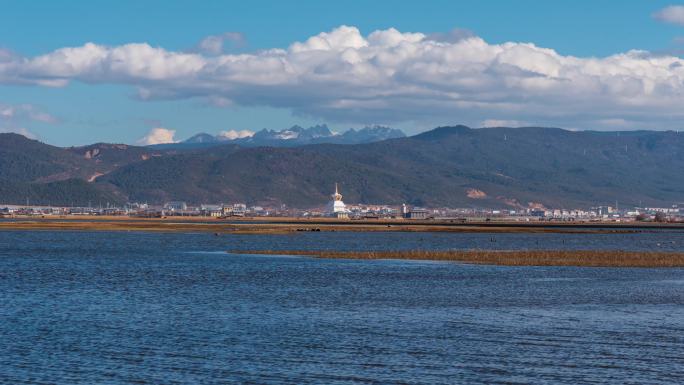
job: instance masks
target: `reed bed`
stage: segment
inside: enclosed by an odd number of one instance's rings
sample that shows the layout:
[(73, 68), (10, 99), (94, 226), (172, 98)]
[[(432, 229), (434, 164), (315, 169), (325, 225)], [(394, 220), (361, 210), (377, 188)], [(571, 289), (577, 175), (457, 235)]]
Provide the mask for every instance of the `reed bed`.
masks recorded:
[(0, 230), (32, 230), (105, 231), (141, 231), (164, 232), (203, 232), (253, 234), (288, 234), (296, 232), (320, 231), (325, 232), (444, 232), (475, 233), (575, 233), (579, 234), (616, 233), (629, 233), (651, 231), (642, 229), (626, 229), (612, 228), (608, 229), (572, 227), (505, 227), (469, 225), (465, 226), (432, 225), (403, 223), (399, 224), (381, 224), (367, 223), (345, 224), (327, 224), (307, 225), (301, 222), (283, 223), (255, 223), (245, 220), (238, 223), (227, 223), (219, 221), (202, 223), (195, 220), (176, 219), (172, 221), (165, 219), (108, 220), (93, 218), (75, 220), (60, 218), (58, 219), (47, 219), (23, 220), (0, 222)]
[(298, 255), (322, 258), (347, 259), (365, 259), (369, 260), (386, 259), (397, 259), (443, 261), (449, 261), (473, 264), (478, 264), (512, 266), (571, 266), (594, 267), (640, 267), (644, 268), (667, 267), (684, 267), (684, 253), (678, 252), (642, 252), (611, 250), (522, 250), (516, 251), (478, 250), (460, 250), (438, 251), (415, 250), (411, 251), (334, 251), (290, 250), (286, 251), (278, 250), (263, 250), (261, 251), (234, 251), (230, 253), (281, 255)]

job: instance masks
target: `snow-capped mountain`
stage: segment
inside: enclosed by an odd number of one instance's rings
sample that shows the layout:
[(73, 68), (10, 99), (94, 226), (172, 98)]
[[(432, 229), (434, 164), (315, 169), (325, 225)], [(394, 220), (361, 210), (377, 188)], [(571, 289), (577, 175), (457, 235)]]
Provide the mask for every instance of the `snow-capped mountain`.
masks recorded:
[(326, 125), (318, 125), (306, 128), (296, 125), (289, 128), (278, 131), (266, 129), (257, 132), (250, 138), (243, 138), (243, 141), (250, 142), (261, 142), (265, 141), (269, 142), (276, 141), (289, 141), (293, 144), (308, 144), (322, 138), (332, 138), (336, 136)]
[(327, 125), (323, 124), (305, 128), (297, 125), (281, 130), (263, 129), (253, 133), (247, 131), (233, 132), (223, 132), (215, 136), (205, 133), (199, 133), (182, 142), (170, 145), (176, 147), (200, 147), (231, 143), (249, 147), (258, 146), (286, 147), (322, 143), (345, 144), (355, 144), (375, 142), (390, 139), (405, 137), (404, 131), (383, 126), (369, 126), (359, 129), (352, 128), (340, 134), (332, 131)]

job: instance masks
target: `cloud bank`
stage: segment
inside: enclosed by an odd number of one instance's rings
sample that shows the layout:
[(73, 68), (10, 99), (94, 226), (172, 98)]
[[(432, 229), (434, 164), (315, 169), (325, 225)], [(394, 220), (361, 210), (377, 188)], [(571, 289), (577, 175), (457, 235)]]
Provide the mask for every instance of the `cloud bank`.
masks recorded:
[[(141, 42), (112, 47), (89, 43), (79, 47), (62, 48), (37, 57), (23, 57), (6, 52), (0, 56), (0, 84), (20, 84), (61, 88), (71, 82), (128, 84), (136, 88), (141, 100), (203, 98), (215, 106), (265, 106), (290, 109), (296, 114), (334, 122), (391, 124), (400, 122), (441, 123), (496, 121), (543, 122), (573, 127), (602, 128), (602, 123), (620, 119), (633, 127), (668, 128), (678, 124), (684, 115), (684, 59), (635, 50), (604, 57), (578, 57), (558, 54), (555, 50), (526, 43), (491, 44), (467, 31), (458, 30), (447, 34), (404, 33), (394, 29), (380, 30), (364, 35), (354, 26), (343, 26), (292, 44), (285, 49), (273, 49), (241, 54), (221, 54), (223, 38), (209, 39), (199, 52), (171, 51)], [(678, 14), (663, 10), (662, 19), (675, 22)]]

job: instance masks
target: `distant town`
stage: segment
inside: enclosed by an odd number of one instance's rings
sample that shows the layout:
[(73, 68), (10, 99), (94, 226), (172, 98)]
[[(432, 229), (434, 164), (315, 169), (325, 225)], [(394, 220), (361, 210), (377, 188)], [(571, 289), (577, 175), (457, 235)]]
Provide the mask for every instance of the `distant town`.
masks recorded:
[(328, 218), (355, 220), (390, 219), (424, 220), (490, 221), (509, 221), (604, 222), (684, 222), (684, 204), (674, 204), (669, 207), (625, 207), (600, 205), (586, 209), (546, 208), (542, 207), (509, 209), (491, 208), (476, 208), (422, 207), (406, 204), (399, 205), (379, 204), (345, 204), (337, 184), (328, 205), (307, 209), (293, 208), (283, 205), (277, 207), (249, 206), (243, 202), (190, 205), (183, 201), (170, 201), (162, 205), (153, 205), (145, 203), (129, 203), (123, 206), (98, 206), (72, 207), (31, 205), (29, 201), (24, 205), (0, 204), (0, 218), (6, 218), (30, 216), (115, 216), (145, 218), (186, 217), (202, 217), (219, 219), (253, 217)]

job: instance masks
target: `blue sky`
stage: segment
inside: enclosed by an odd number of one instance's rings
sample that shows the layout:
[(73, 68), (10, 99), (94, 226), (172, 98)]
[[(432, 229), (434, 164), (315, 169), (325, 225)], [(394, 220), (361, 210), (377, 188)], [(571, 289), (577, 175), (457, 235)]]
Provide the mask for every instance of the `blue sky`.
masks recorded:
[[(455, 28), (468, 30), (491, 46), (507, 43), (533, 43), (535, 47), (550, 49), (562, 57), (603, 58), (637, 49), (678, 58), (684, 27), (674, 19), (664, 22), (654, 17), (655, 12), (677, 3), (656, 1), (586, 1), (560, 2), (536, 1), (300, 1), (294, 2), (272, 1), (229, 2), (225, 1), (110, 1), (31, 2), (3, 1), (0, 16), (0, 47), (11, 54), (16, 65), (65, 47), (80, 47), (89, 42), (105, 47), (116, 47), (138, 42), (180, 53), (197, 52), (198, 43), (208, 36), (234, 32), (244, 35), (242, 42), (225, 41), (223, 55), (256, 54), (265, 49), (288, 47), (323, 32), (329, 33), (342, 25), (356, 27), (362, 36), (392, 28), (402, 33), (447, 33)], [(366, 124), (389, 124), (413, 133), (441, 124), (543, 124), (579, 129), (678, 129), (679, 117), (670, 105), (678, 105), (680, 89), (668, 79), (669, 92), (632, 95), (642, 112), (624, 107), (625, 100), (615, 101), (595, 111), (581, 103), (580, 96), (566, 101), (556, 92), (549, 94), (536, 88), (507, 88), (496, 95), (527, 94), (516, 106), (482, 105), (483, 101), (491, 102), (492, 96), (480, 96), (492, 87), (464, 89), (463, 83), (423, 100), (425, 92), (436, 92), (440, 78), (425, 80), (424, 90), (408, 95), (415, 83), (397, 85), (396, 93), (385, 95), (386, 79), (363, 99), (368, 105), (383, 103), (373, 111), (349, 101), (350, 96), (369, 91), (358, 84), (340, 83), (348, 74), (328, 84), (320, 80), (294, 89), (290, 80), (276, 85), (251, 84), (246, 88), (244, 77), (219, 89), (196, 90), (190, 85), (169, 81), (172, 96), (167, 95), (166, 79), (139, 78), (129, 73), (97, 76), (91, 72), (56, 76), (53, 70), (43, 70), (15, 79), (16, 69), (0, 75), (0, 110), (9, 111), (0, 123), (0, 130), (27, 132), (46, 142), (59, 145), (77, 145), (100, 141), (134, 143), (158, 126), (174, 131), (176, 141), (202, 131), (213, 133), (230, 130), (256, 130), (326, 122), (338, 130)], [(36, 78), (68, 78), (67, 84), (44, 86)], [(527, 102), (535, 99), (556, 101), (549, 114), (538, 103)], [(139, 89), (149, 87), (153, 96), (142, 101)], [(533, 53), (522, 54), (529, 59), (519, 67), (535, 66)], [(335, 74), (335, 62), (325, 63), (328, 78)], [(405, 113), (407, 105), (417, 106), (426, 113)], [(595, 95), (596, 99), (605, 100), (625, 91)], [(443, 97), (459, 94), (452, 109)], [(679, 77), (678, 63), (668, 62), (667, 66)], [(326, 105), (312, 106), (318, 98), (326, 99)], [(657, 89), (661, 88), (662, 75), (655, 80)], [(658, 116), (647, 113), (655, 104)], [(605, 88), (613, 87), (609, 80), (603, 79)], [(391, 79), (394, 87), (403, 78)], [(500, 83), (515, 82), (506, 76)], [(497, 83), (499, 78), (489, 78), (487, 82)], [(347, 91), (332, 95), (337, 88)], [(433, 112), (430, 105), (441, 104)], [(421, 68), (427, 65), (423, 54)], [(560, 108), (571, 104), (573, 110)], [(570, 79), (578, 84), (585, 80)]]

